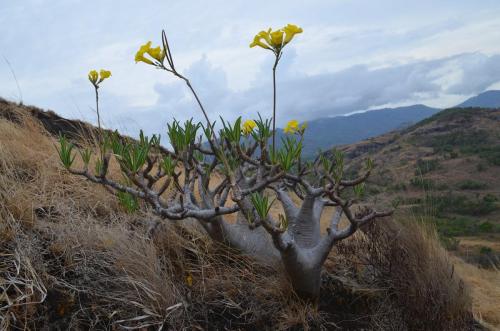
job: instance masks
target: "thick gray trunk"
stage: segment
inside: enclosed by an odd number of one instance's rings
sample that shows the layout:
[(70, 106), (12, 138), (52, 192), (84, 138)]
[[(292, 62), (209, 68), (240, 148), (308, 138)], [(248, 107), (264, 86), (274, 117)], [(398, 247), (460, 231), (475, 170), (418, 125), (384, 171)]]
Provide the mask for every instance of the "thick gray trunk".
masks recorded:
[[(320, 221), (322, 212), (324, 208), (324, 201), (312, 195), (307, 195), (298, 209), (286, 192), (277, 190), (278, 197), (283, 207), (288, 223), (288, 228), (283, 234), (275, 233), (270, 236), (268, 231), (262, 226), (251, 227), (243, 212), (249, 213), (254, 211), (248, 198), (241, 201), (240, 206), (242, 210), (238, 214), (236, 224), (228, 223), (220, 216), (208, 222), (199, 220), (210, 236), (214, 239), (253, 257), (259, 261), (272, 266), (278, 266), (281, 262), (296, 293), (303, 298), (311, 300), (317, 300), (320, 292), (322, 266), (335, 240), (334, 232), (330, 232), (322, 238), (320, 231)], [(332, 226), (336, 231), (340, 216), (337, 212), (332, 221)]]
[(303, 298), (316, 301), (319, 297), (321, 282), (321, 274), (322, 264), (317, 263), (317, 259), (313, 256), (313, 251), (309, 249), (291, 248), (281, 253), (282, 261), (289, 279), (296, 293)]
[[(222, 216), (216, 217), (208, 222), (200, 219), (198, 220), (213, 240), (226, 244), (230, 247), (238, 250), (244, 254), (251, 256), (262, 263), (270, 265), (278, 265), (280, 258), (279, 253), (267, 232), (262, 227), (250, 228), (249, 223), (241, 210), (237, 215), (237, 221), (233, 224), (225, 221)], [(202, 200), (199, 202), (206, 208), (214, 208), (214, 195), (202, 186), (202, 181), (198, 180), (199, 190)], [(240, 186), (247, 187), (251, 182), (247, 183), (242, 177)], [(244, 202), (247, 208), (251, 208), (251, 204), (247, 196)]]
[(251, 256), (260, 262), (265, 264), (274, 266), (280, 264), (280, 256), (278, 251), (273, 244), (271, 239), (267, 232), (261, 226), (251, 230), (247, 222), (243, 223), (241, 219), (245, 220), (242, 216), (238, 215), (239, 220), (234, 224), (229, 223), (220, 218), (208, 223), (201, 221), (202, 224), (211, 238), (228, 246), (238, 250), (244, 254)]
[(302, 248), (311, 248), (317, 245), (321, 237), (320, 232), (320, 222), (321, 212), (323, 208), (323, 204), (313, 197), (308, 195), (304, 200), (302, 205), (299, 211), (293, 220), (289, 220), (289, 230), (297, 245)]

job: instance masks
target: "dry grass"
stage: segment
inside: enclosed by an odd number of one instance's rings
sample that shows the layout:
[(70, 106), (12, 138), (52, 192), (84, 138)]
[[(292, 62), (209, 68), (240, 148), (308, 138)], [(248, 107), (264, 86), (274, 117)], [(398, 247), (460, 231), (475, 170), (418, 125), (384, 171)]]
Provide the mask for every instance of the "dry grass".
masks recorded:
[[(296, 298), (280, 271), (265, 267), (209, 240), (193, 221), (175, 222), (162, 221), (152, 237), (148, 229), (159, 220), (146, 208), (135, 214), (127, 214), (107, 191), (69, 174), (60, 167), (53, 139), (28, 117), (19, 125), (0, 119), (0, 288), (0, 329), (93, 329), (102, 330), (125, 329), (238, 329), (242, 330), (267, 329), (355, 329), (394, 330), (411, 329), (416, 316), (430, 313), (421, 307), (433, 307), (435, 314), (422, 317), (437, 325), (458, 326), (450, 321), (469, 323), (470, 301), (457, 276), (450, 274), (451, 265), (447, 255), (431, 235), (417, 227), (402, 227), (394, 223), (379, 226), (380, 232), (391, 235), (391, 246), (383, 235), (376, 236), (360, 233), (336, 248), (332, 253), (325, 268), (319, 309)], [(486, 273), (472, 266), (455, 262), (457, 270), (476, 275), (476, 282), (465, 276), (465, 281), (472, 286), (474, 312), (477, 317), (493, 325), (498, 324), (498, 300), (486, 294), (499, 292), (494, 273)]]
[(453, 261), (456, 267), (457, 272), (459, 273), (465, 282), (470, 288), (472, 292), (473, 306), (473, 311), (477, 319), (492, 329), (500, 329), (500, 270), (496, 269), (481, 269), (469, 264), (458, 258), (454, 258)]
[[(0, 227), (2, 263), (0, 267), (2, 295), (0, 312), (3, 329), (14, 328), (66, 327), (107, 329), (115, 326), (139, 328), (148, 326), (175, 325), (202, 325), (215, 317), (202, 316), (218, 311), (221, 324), (231, 317), (223, 315), (233, 310), (239, 314), (246, 313), (251, 317), (241, 319), (242, 323), (249, 322), (259, 314), (251, 312), (259, 297), (278, 291), (270, 297), (274, 300), (280, 299), (280, 279), (272, 272), (213, 243), (193, 224), (163, 224), (153, 238), (148, 237), (148, 227), (158, 220), (146, 210), (136, 215), (129, 215), (117, 204), (116, 199), (103, 189), (68, 174), (58, 166), (58, 157), (53, 144), (54, 140), (28, 118), (23, 118), (22, 127), (0, 119), (0, 192), (2, 199)], [(262, 287), (248, 288), (257, 283), (266, 284), (271, 291)], [(237, 297), (248, 302), (248, 307), (240, 307)], [(274, 310), (268, 308), (269, 316)]]
[(436, 231), (411, 218), (402, 224), (394, 221), (386, 221), (383, 225), (374, 223), (366, 233), (367, 257), (360, 257), (365, 263), (374, 267), (379, 279), (378, 284), (393, 295), (393, 303), (400, 307), (399, 311), (411, 330), (427, 330), (435, 328), (442, 330), (458, 330), (465, 326), (471, 318), (470, 314), (471, 300), (466, 286), (459, 275), (457, 274), (448, 254), (439, 242)]

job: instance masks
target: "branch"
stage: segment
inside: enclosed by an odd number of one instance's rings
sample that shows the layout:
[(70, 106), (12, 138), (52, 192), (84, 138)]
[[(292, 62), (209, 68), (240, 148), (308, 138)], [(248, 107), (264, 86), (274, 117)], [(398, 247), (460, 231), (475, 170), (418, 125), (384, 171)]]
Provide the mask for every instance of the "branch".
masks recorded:
[(283, 207), (285, 214), (286, 218), (289, 220), (295, 219), (297, 217), (299, 210), (294, 203), (289, 195), (285, 190), (281, 189), (275, 189), (278, 199), (281, 203)]
[(236, 197), (236, 200), (240, 199), (250, 194), (261, 190), (267, 187), (272, 183), (277, 181), (282, 178), (285, 174), (282, 170), (279, 173), (272, 177), (268, 177), (266, 178), (261, 182), (248, 189), (240, 190), (239, 195), (240, 193), (240, 197)]
[(321, 195), (325, 192), (324, 188), (316, 188), (312, 186), (309, 182), (302, 177), (289, 174), (286, 174), (285, 177), (287, 179), (300, 184), (305, 188), (308, 194), (316, 197)]
[(116, 182), (108, 179), (104, 177), (98, 177), (94, 176), (87, 171), (81, 171), (69, 169), (70, 173), (83, 176), (95, 183), (101, 184), (115, 189), (122, 192), (131, 194), (134, 196), (144, 199), (146, 195), (145, 193), (123, 185)]
[(345, 187), (355, 186), (362, 183), (363, 182), (370, 176), (371, 172), (371, 170), (368, 170), (365, 174), (355, 179), (351, 180), (341, 180), (339, 184)]

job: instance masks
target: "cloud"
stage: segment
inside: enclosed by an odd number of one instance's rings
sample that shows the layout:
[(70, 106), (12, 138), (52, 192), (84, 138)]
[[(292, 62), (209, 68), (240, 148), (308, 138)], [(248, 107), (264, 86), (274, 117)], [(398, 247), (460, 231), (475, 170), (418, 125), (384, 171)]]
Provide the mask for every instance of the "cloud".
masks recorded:
[[(195, 102), (184, 83), (142, 64), (134, 64), (133, 55), (139, 45), (150, 39), (157, 45), (160, 41), (159, 30), (167, 28), (177, 67), (189, 77), (212, 119), (256, 116), (257, 112), (270, 117), (272, 110), (272, 54), (259, 49), (249, 49), (248, 44), (254, 33), (269, 26), (278, 27), (290, 22), (304, 26), (304, 32), (289, 46), (278, 68), (278, 120), (280, 124), (292, 117), (302, 120), (342, 114), (392, 104), (431, 102), (435, 105), (449, 106), (449, 100), (481, 92), (498, 82), (500, 45), (498, 39), (500, 4), (497, 0), (455, 0), (406, 2), (389, 0), (347, 0), (275, 1), (232, 2), (213, 0), (208, 7), (202, 0), (190, 1), (171, 0), (167, 2), (123, 0), (118, 7), (112, 2), (89, 0), (28, 0), (6, 3), (0, 12), (0, 23), (12, 27), (0, 35), (0, 53), (11, 62), (22, 89), (25, 103), (53, 109), (64, 116), (81, 118), (95, 122), (92, 90), (85, 78), (91, 68), (108, 68), (114, 75), (101, 90), (103, 117), (107, 126), (121, 129), (135, 135), (141, 127), (148, 132), (164, 132), (166, 122), (174, 119), (203, 118)], [(0, 96), (16, 98), (17, 90), (7, 66), (0, 64)]]
[(487, 56), (479, 53), (465, 55), (452, 61), (455, 66), (457, 71), (461, 74), (462, 79), (451, 85), (446, 91), (447, 93), (465, 95), (475, 94), (483, 91), (492, 85), (500, 81), (500, 55)]
[[(444, 58), (373, 69), (363, 65), (358, 65), (336, 72), (310, 76), (289, 74), (284, 65), (280, 72), (286, 79), (278, 79), (278, 123), (282, 124), (289, 119), (308, 120), (323, 117), (333, 116), (381, 106), (391, 103), (413, 103), (422, 98), (437, 98), (444, 93), (461, 94), (473, 94), (482, 92), (487, 87), (500, 81), (500, 55), (489, 56), (478, 53), (466, 54)], [(240, 115), (246, 118), (256, 116), (258, 112), (269, 118), (272, 114), (272, 87), (270, 79), (249, 89), (242, 91), (233, 91), (228, 86), (226, 76), (221, 68), (213, 66), (206, 57), (202, 57), (186, 71), (186, 75), (190, 78), (207, 110), (210, 118), (215, 121), (220, 116), (233, 120)], [(182, 82), (167, 84), (157, 84), (155, 90), (159, 96), (157, 104), (141, 112), (145, 127), (160, 129), (169, 120), (175, 118), (183, 120), (193, 117), (201, 121), (203, 119), (194, 99)], [(455, 77), (453, 85), (449, 85), (447, 80), (450, 76)], [(270, 77), (270, 68), (267, 73)]]

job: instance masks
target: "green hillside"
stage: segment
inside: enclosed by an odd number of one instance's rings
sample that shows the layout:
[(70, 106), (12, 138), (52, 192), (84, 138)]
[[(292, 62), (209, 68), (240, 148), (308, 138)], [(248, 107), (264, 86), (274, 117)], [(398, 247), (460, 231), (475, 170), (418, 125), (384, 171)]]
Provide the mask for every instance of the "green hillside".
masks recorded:
[(368, 190), (374, 199), (382, 199), (397, 204), (399, 210), (409, 210), (437, 224), (440, 233), (451, 249), (460, 249), (458, 238), (465, 242), (471, 237), (479, 237), (487, 241), (476, 253), (484, 253), (497, 262), (500, 252), (491, 251), (488, 242), (494, 243), (500, 239), (500, 109), (455, 108), (445, 110), (406, 129), (381, 136), (341, 148), (353, 162), (352, 171), (361, 166), (364, 159), (369, 156), (374, 160), (377, 166), (368, 186)]

